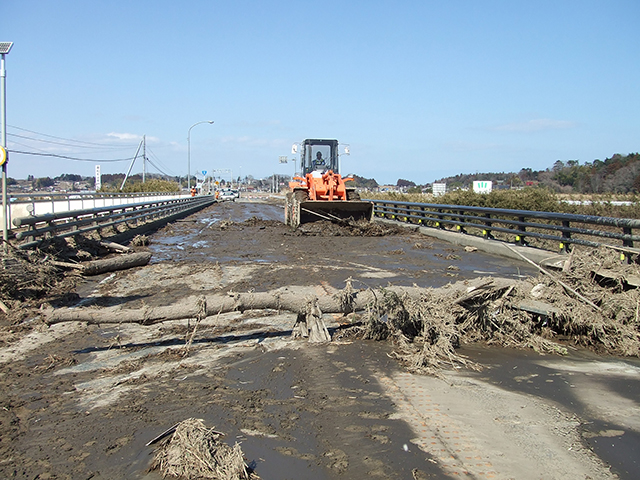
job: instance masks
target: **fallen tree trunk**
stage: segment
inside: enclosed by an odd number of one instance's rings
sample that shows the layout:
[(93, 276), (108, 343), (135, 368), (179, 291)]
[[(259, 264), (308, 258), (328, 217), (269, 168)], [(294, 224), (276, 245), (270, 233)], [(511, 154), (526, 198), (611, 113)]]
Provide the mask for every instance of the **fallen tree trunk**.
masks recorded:
[(81, 274), (89, 276), (96, 275), (109, 272), (127, 269), (139, 266), (143, 266), (148, 264), (152, 255), (150, 252), (139, 252), (106, 259), (97, 260), (81, 264)]
[(193, 318), (204, 318), (208, 316), (237, 311), (272, 309), (307, 315), (316, 306), (324, 313), (340, 313), (345, 314), (364, 310), (378, 299), (390, 294), (399, 295), (407, 295), (414, 299), (419, 299), (428, 289), (413, 287), (391, 287), (376, 290), (350, 291), (349, 287), (333, 295), (315, 296), (315, 290), (307, 287), (291, 287), (268, 292), (248, 293), (234, 293), (226, 295), (212, 295), (201, 297), (191, 297), (169, 306), (157, 307), (146, 307), (139, 309), (127, 309), (119, 307), (91, 308), (72, 308), (49, 310), (46, 315), (46, 323), (51, 324), (73, 321), (86, 322), (90, 324), (123, 323), (138, 323), (144, 325), (150, 325), (166, 321)]

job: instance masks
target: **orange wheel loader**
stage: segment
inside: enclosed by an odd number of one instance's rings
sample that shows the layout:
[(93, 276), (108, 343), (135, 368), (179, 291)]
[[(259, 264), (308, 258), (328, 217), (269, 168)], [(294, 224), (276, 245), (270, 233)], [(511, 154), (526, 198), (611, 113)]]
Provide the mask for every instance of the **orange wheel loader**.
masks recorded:
[[(286, 195), (285, 210), (285, 223), (296, 229), (300, 224), (319, 220), (342, 221), (349, 219), (370, 221), (373, 214), (373, 203), (361, 201), (355, 187), (348, 184), (354, 180), (350, 178), (343, 178), (339, 172), (339, 164), (338, 141), (330, 139), (306, 139), (300, 145), (300, 176), (295, 176), (289, 184), (291, 191)], [(292, 152), (296, 153), (296, 144)]]

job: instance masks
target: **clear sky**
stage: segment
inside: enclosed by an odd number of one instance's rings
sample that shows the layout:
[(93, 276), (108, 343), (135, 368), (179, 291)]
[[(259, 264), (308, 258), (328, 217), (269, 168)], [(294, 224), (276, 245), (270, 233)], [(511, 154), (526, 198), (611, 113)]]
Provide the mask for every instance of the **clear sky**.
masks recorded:
[(93, 174), (97, 162), (104, 173), (126, 172), (130, 161), (105, 162), (134, 156), (141, 137), (146, 134), (149, 159), (166, 174), (187, 175), (188, 129), (197, 121), (214, 120), (191, 129), (191, 171), (231, 169), (234, 175), (264, 177), (274, 173), (293, 173), (293, 164), (278, 164), (279, 155), (291, 155), (291, 144), (307, 138), (334, 138), (350, 146), (351, 155), (342, 157), (343, 170), (390, 184), (402, 177), (422, 184), (451, 174), (550, 168), (556, 160), (585, 162), (640, 151), (640, 44), (637, 33), (640, 10), (639, 0), (507, 0), (395, 1), (143, 0), (1, 0), (0, 5), (0, 41), (15, 42), (6, 58), (8, 145), (10, 150), (56, 154), (93, 161), (67, 160), (57, 157), (10, 154), (9, 177), (54, 176), (64, 173)]

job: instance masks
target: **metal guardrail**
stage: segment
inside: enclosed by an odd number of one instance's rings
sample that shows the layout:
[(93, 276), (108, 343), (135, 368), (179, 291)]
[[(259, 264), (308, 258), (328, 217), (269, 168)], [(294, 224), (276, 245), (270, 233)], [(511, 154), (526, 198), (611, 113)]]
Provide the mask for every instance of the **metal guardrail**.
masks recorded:
[[(633, 230), (640, 229), (640, 220), (634, 219), (606, 217), (560, 213), (490, 208), (469, 206), (432, 204), (381, 200), (366, 200), (374, 203), (374, 216), (420, 225), (443, 229), (447, 226), (451, 226), (461, 233), (467, 233), (467, 229), (478, 229), (484, 238), (493, 239), (492, 231), (514, 236), (516, 245), (527, 245), (527, 237), (559, 242), (559, 249), (566, 251), (571, 244), (575, 244), (596, 247), (603, 245), (614, 246), (599, 240), (611, 239), (620, 241), (622, 249), (632, 250), (635, 242), (640, 241), (640, 236), (634, 235)], [(596, 225), (603, 228), (586, 228), (592, 225)]]
[(62, 238), (116, 225), (122, 223), (142, 220), (147, 221), (153, 221), (177, 215), (185, 215), (216, 202), (215, 198), (211, 196), (201, 196), (142, 202), (45, 214), (14, 219), (12, 224), (22, 230), (16, 231), (15, 238), (19, 240), (31, 239), (23, 243), (19, 244), (17, 248), (24, 249), (39, 245), (45, 238), (57, 237)]
[[(83, 199), (104, 198), (122, 198), (156, 196), (172, 196), (179, 195), (181, 192), (134, 192), (130, 193), (116, 192), (86, 192), (42, 192), (20, 193), (15, 193), (9, 194), (9, 197), (17, 201), (34, 200), (38, 201), (42, 200), (47, 201), (54, 199), (58, 200), (85, 198)], [(190, 194), (185, 190), (185, 197)]]
[(127, 204), (139, 201), (150, 201), (186, 197), (190, 196), (188, 192), (148, 192), (126, 193), (80, 192), (38, 192), (9, 194), (8, 217), (8, 225), (12, 224), (12, 219), (32, 215), (39, 215), (58, 212)]

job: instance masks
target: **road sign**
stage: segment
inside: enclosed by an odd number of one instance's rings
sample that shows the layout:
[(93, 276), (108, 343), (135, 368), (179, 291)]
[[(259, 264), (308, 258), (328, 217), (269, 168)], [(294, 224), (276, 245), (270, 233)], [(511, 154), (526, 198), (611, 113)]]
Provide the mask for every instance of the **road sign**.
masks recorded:
[(286, 156), (279, 156), (279, 162), (280, 164), (284, 164), (288, 163), (288, 157)]
[(205, 177), (207, 173), (207, 171), (205, 170), (203, 170), (202, 173)]
[(476, 193), (490, 193), (492, 190), (492, 181), (473, 181), (473, 191)]
[(5, 164), (7, 160), (7, 152), (5, 148), (1, 146), (0, 147), (0, 166)]
[(101, 169), (100, 165), (95, 165), (95, 190), (98, 191), (101, 189)]

